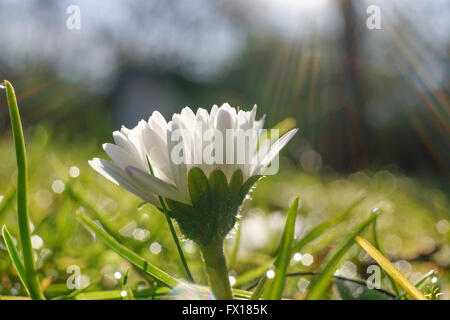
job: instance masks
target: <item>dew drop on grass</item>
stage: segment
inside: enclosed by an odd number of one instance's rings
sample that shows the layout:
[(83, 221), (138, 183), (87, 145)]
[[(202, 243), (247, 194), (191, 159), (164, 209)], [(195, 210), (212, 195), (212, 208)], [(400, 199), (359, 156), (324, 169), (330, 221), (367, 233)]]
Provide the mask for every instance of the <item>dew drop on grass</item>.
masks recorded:
[(266, 274), (267, 278), (271, 279), (275, 277), (275, 271), (273, 270), (268, 270)]
[(195, 253), (196, 250), (195, 245), (193, 242), (193, 241), (188, 240), (188, 241), (183, 242), (183, 248), (188, 254), (192, 254)]
[(126, 297), (127, 296), (127, 292), (124, 290), (123, 289), (120, 293), (121, 297)]
[(120, 272), (116, 272), (115, 271), (114, 276), (116, 279), (121, 279), (122, 275)]
[(295, 253), (293, 257), (294, 261), (298, 262), (302, 260), (302, 256), (301, 253), (297, 253), (299, 252)]
[(32, 236), (31, 237), (32, 248), (34, 249), (41, 249), (43, 246), (43, 241), (41, 237), (37, 235), (34, 235)]

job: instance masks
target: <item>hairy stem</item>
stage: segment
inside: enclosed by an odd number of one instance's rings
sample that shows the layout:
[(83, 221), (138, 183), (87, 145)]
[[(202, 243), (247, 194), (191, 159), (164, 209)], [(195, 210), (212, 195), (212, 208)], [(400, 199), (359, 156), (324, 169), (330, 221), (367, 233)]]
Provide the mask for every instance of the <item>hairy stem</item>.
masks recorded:
[(221, 300), (232, 300), (233, 298), (231, 287), (229, 280), (227, 267), (223, 249), (223, 240), (222, 239), (218, 240), (214, 240), (206, 246), (200, 246), (205, 265), (206, 270), (208, 277), (210, 286), (213, 293), (216, 299)]

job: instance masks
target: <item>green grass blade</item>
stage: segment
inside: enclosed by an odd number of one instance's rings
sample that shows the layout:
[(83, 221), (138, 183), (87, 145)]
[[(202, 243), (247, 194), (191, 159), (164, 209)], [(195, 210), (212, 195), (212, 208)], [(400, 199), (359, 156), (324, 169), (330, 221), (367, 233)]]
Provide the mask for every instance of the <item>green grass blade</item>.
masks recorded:
[(336, 250), (333, 252), (334, 254), (331, 258), (322, 268), (318, 277), (313, 280), (311, 287), (305, 299), (308, 300), (315, 300), (320, 299), (325, 291), (328, 287), (333, 278), (333, 275), (341, 259), (348, 250), (354, 244), (353, 239), (365, 229), (368, 225), (374, 221), (379, 214), (379, 211), (376, 211), (371, 214), (371, 216), (361, 223), (355, 227), (353, 229), (344, 239)]
[(107, 245), (122, 257), (127, 260), (145, 273), (149, 275), (162, 283), (167, 286), (171, 288), (177, 286), (180, 282), (179, 280), (171, 276), (162, 270), (155, 266), (121, 244), (93, 221), (86, 215), (77, 211), (77, 214), (83, 223), (90, 229), (106, 242)]
[(275, 263), (275, 276), (272, 281), (269, 281), (267, 291), (267, 298), (270, 300), (280, 300), (282, 296), (282, 292), (284, 288), (286, 277), (286, 272), (291, 258), (291, 254), (292, 244), (294, 239), (295, 225), (298, 209), (299, 197), (297, 196), (289, 209), (286, 222), (277, 257)]
[(51, 299), (53, 300), (74, 300), (80, 294), (86, 292), (99, 282), (98, 279), (96, 280), (91, 282), (86, 286), (82, 288), (74, 290), (68, 294), (62, 296), (58, 296)]
[(274, 264), (275, 260), (275, 258), (271, 258), (270, 260), (259, 266), (255, 268), (245, 272), (236, 279), (234, 286), (237, 287), (248, 283), (260, 277), (265, 274), (266, 271)]
[(293, 252), (300, 251), (304, 246), (312, 241), (317, 238), (330, 228), (336, 225), (346, 219), (349, 215), (365, 198), (365, 196), (362, 196), (356, 200), (348, 207), (341, 212), (333, 216), (324, 222), (311, 229), (306, 235), (294, 243), (293, 248)]
[[(341, 212), (322, 223), (313, 228), (304, 236), (300, 239), (294, 242), (292, 252), (298, 252), (306, 245), (317, 238), (326, 231), (330, 228), (335, 226), (349, 216), (352, 211), (365, 199), (365, 196), (362, 196), (356, 200), (348, 207)], [(264, 275), (267, 270), (271, 266), (275, 263), (275, 257), (263, 265), (251, 270), (244, 273), (236, 279), (235, 286), (237, 287), (253, 280)]]
[(190, 282), (195, 283), (194, 279), (188, 265), (183, 251), (180, 244), (179, 240), (172, 222), (167, 210), (166, 206), (163, 201), (162, 197), (159, 197), (160, 202), (170, 230), (173, 239), (177, 249), (177, 251), (183, 266), (187, 277)]
[(66, 186), (66, 191), (69, 196), (74, 202), (88, 210), (92, 214), (93, 214), (96, 220), (98, 220), (107, 233), (113, 236), (114, 238), (121, 239), (121, 235), (111, 229), (103, 218), (104, 214), (103, 214), (82, 194), (78, 192), (73, 188), (72, 184), (68, 183)]
[(368, 241), (364, 238), (358, 235), (355, 238), (355, 240), (359, 246), (363, 248), (378, 264), (381, 268), (393, 278), (410, 296), (416, 300), (427, 300), (423, 293), (408, 280), (389, 260)]
[[(105, 291), (100, 291), (82, 292), (78, 294), (73, 298), (76, 300), (112, 300), (110, 299), (118, 300), (122, 299), (121, 294), (121, 290), (109, 290)], [(133, 296), (137, 299), (151, 299), (164, 297), (170, 293), (170, 289), (166, 287), (160, 287), (155, 289), (151, 288), (140, 290), (133, 290)], [(233, 289), (233, 294), (236, 299), (242, 300), (246, 300), (250, 298), (251, 293), (245, 290)], [(1, 301), (1, 295), (0, 298)]]
[(252, 293), (248, 291), (239, 289), (232, 289), (234, 299), (241, 300), (247, 300), (251, 298)]
[(15, 246), (12, 238), (5, 224), (2, 228), (2, 235), (9, 254), (13, 264), (23, 285), (29, 294), (29, 290), (26, 281), (25, 271), (22, 260), (21, 261), (20, 255)]
[(0, 218), (6, 210), (12, 202), (12, 201), (15, 196), (15, 188), (11, 188), (8, 192), (0, 202)]
[[(181, 261), (188, 279), (190, 282), (195, 283), (194, 279), (190, 270), (179, 240), (171, 219), (168, 213), (168, 211), (163, 199), (160, 195), (159, 198), (162, 210), (166, 218), (170, 231), (178, 252)], [(151, 175), (154, 175), (153, 169), (149, 159), (146, 155), (147, 162)]]
[[(127, 268), (123, 276), (122, 281), (122, 290), (121, 295), (123, 298), (123, 300), (135, 300), (135, 298), (133, 292), (129, 286), (128, 284), (129, 268)], [(126, 296), (122, 296), (123, 291), (124, 292), (126, 292)]]
[(253, 293), (250, 298), (252, 300), (259, 300), (263, 293), (268, 278), (265, 274), (260, 280)]
[[(376, 229), (377, 223), (377, 218), (373, 221), (372, 228), (373, 236), (375, 247), (384, 255), (385, 255), (384, 251), (381, 246), (378, 239), (377, 228)], [(387, 274), (389, 280), (394, 291), (397, 296), (400, 294), (400, 291), (397, 285), (397, 283), (393, 280), (391, 276)]]
[(360, 283), (355, 282), (348, 280), (344, 280), (340, 277), (334, 277), (334, 282), (343, 301), (344, 300), (391, 300), (393, 299), (392, 295), (389, 295), (384, 292), (380, 290), (368, 288), (366, 282)]
[[(78, 294), (73, 300), (120, 300), (124, 298), (121, 295), (121, 290), (106, 290), (102, 291), (98, 291), (84, 292)], [(161, 287), (156, 289), (151, 289), (137, 290), (133, 291), (133, 296), (138, 299), (146, 299), (164, 296), (168, 293), (170, 289), (166, 287)]]
[(28, 206), (28, 172), (25, 145), (20, 116), (13, 87), (6, 79), (4, 82), (6, 89), (6, 93), (15, 147), (18, 172), (17, 179), (17, 203), (18, 215), (19, 235), (24, 265), (24, 271), (31, 299), (45, 299), (41, 289), (38, 277), (31, 240), (31, 236)]
[[(435, 270), (431, 270), (417, 281), (414, 284), (415, 287), (420, 288), (421, 285), (427, 280), (431, 277), (435, 275)], [(399, 295), (395, 297), (395, 300), (399, 300), (406, 296), (407, 295), (406, 291), (401, 291), (403, 292)]]

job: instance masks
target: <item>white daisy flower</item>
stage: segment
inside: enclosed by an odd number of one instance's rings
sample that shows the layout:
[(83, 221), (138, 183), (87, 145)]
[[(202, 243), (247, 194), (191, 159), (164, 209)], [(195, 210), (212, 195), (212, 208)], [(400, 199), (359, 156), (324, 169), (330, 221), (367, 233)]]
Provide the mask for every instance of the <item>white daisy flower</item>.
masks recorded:
[[(269, 138), (258, 144), (264, 119), (256, 120), (256, 106), (249, 112), (235, 109), (224, 103), (220, 108), (214, 105), (210, 113), (200, 107), (195, 114), (189, 107), (184, 108), (180, 114), (174, 114), (169, 122), (156, 110), (147, 121), (141, 120), (134, 129), (123, 128), (113, 133), (114, 143), (104, 143), (103, 148), (113, 162), (97, 158), (88, 162), (92, 167), (107, 178), (145, 201), (160, 207), (167, 205), (171, 216), (177, 220), (186, 236), (204, 244), (218, 233), (223, 238), (233, 227), (238, 209), (252, 185), (258, 180), (279, 152), (294, 135), (298, 129), (293, 129), (272, 144)], [(237, 143), (241, 132), (251, 132), (254, 139), (243, 147)]]

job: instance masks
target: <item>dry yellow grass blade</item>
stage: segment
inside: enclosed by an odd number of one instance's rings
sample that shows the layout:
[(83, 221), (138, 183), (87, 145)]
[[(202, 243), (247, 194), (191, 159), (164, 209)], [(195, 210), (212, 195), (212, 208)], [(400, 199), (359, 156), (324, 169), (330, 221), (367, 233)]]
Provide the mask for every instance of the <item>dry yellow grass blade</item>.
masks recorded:
[(427, 300), (423, 293), (412, 284), (400, 271), (369, 242), (365, 239), (360, 236), (356, 236), (355, 240), (387, 273), (407, 292), (410, 296), (416, 300)]

